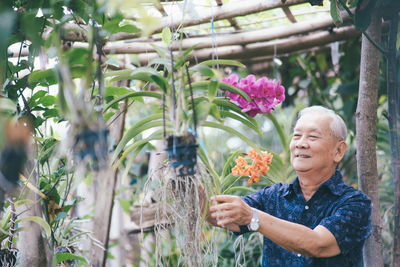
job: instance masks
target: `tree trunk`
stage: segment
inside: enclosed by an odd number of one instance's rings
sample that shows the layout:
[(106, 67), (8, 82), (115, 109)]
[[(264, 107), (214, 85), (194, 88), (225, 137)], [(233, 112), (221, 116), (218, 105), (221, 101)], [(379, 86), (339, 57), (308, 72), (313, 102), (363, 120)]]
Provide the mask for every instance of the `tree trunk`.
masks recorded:
[[(388, 116), (389, 124), (392, 165), (393, 176), (395, 188), (394, 193), (394, 235), (393, 258), (393, 267), (400, 267), (400, 152), (399, 137), (398, 133), (400, 132), (400, 75), (399, 58), (396, 58), (396, 45), (399, 19), (398, 10), (394, 9), (391, 18), (389, 38), (389, 48), (387, 62), (387, 84), (388, 106)], [(395, 77), (397, 73), (399, 77)]]
[[(377, 158), (376, 153), (376, 135), (377, 103), (380, 53), (367, 38), (363, 34), (362, 42), (360, 70), (359, 93), (356, 115), (357, 164), (358, 179), (360, 189), (370, 197), (372, 202), (372, 234), (366, 241), (363, 253), (364, 266), (383, 266), (382, 244), (381, 233), (382, 229), (381, 218), (379, 209), (378, 186)], [(372, 15), (371, 23), (366, 32), (377, 44), (380, 44), (381, 34), (381, 17), (376, 10)]]
[[(112, 212), (114, 203), (115, 189), (118, 176), (118, 171), (114, 169), (111, 163), (109, 163), (110, 165), (105, 167), (105, 169), (93, 174), (95, 186), (97, 186), (96, 199), (96, 206), (93, 221), (93, 231), (94, 237), (102, 243), (105, 249), (105, 250), (93, 244), (91, 248), (90, 260), (93, 267), (102, 267), (106, 266), (107, 250), (108, 246)], [(113, 123), (110, 129), (110, 133), (117, 144), (121, 140), (125, 122), (125, 117), (126, 113), (124, 110), (126, 102), (120, 107), (120, 112), (117, 112), (115, 116), (120, 116)], [(112, 117), (109, 121), (113, 121)], [(123, 114), (120, 114), (121, 111)]]
[[(47, 261), (47, 255), (46, 251), (48, 251), (46, 242), (42, 235), (42, 229), (37, 223), (30, 221), (24, 221), (19, 223), (18, 228), (25, 228), (26, 230), (20, 232), (19, 235), (18, 248), (20, 252), (20, 267), (45, 267), (50, 265), (50, 262)], [(38, 201), (39, 197), (32, 192), (31, 191), (28, 198), (34, 202), (35, 204), (32, 205), (28, 204), (23, 205), (17, 209), (17, 215), (24, 211), (19, 217), (20, 219), (26, 217), (33, 216), (37, 216), (42, 217), (41, 214), (40, 200)]]

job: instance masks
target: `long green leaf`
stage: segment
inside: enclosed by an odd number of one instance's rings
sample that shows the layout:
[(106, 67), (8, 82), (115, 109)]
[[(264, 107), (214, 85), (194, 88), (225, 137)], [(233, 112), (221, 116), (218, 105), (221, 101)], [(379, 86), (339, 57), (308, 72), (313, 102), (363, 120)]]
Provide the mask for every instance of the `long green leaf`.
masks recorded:
[(120, 153), (124, 148), (128, 142), (144, 131), (155, 127), (159, 127), (163, 126), (163, 122), (159, 120), (157, 121), (153, 121), (155, 120), (151, 118), (155, 118), (155, 117), (160, 115), (163, 116), (160, 114), (155, 114), (147, 117), (138, 122), (130, 128), (122, 138), (115, 151), (112, 158), (112, 162), (114, 162)]
[(231, 194), (235, 192), (237, 193), (238, 191), (243, 195), (251, 193), (254, 193), (256, 190), (254, 188), (242, 186), (235, 186), (237, 187), (232, 187), (228, 190), (226, 190), (225, 194)]
[(221, 65), (235, 66), (245, 68), (245, 65), (239, 62), (234, 60), (219, 59), (217, 60), (209, 60), (201, 62), (200, 64), (208, 66)]
[(277, 120), (274, 114), (271, 113), (268, 115), (265, 114), (265, 115), (273, 124), (279, 136), (281, 143), (282, 143), (283, 151), (287, 151), (288, 149), (288, 145), (287, 136), (286, 136), (282, 127)]
[(199, 45), (197, 44), (185, 50), (183, 54), (177, 58), (174, 65), (174, 69), (177, 70), (182, 66), (184, 62), (186, 62), (188, 57), (189, 57), (191, 52)]
[[(248, 95), (243, 91), (231, 85), (221, 82), (218, 84), (218, 88), (224, 90), (225, 90), (238, 94), (244, 98), (248, 101), (250, 101), (250, 99)], [(208, 88), (210, 81), (201, 81), (193, 83), (192, 84), (192, 88), (195, 90), (200, 90), (198, 89), (204, 90), (208, 90)]]
[(227, 176), (225, 180), (223, 180), (221, 188), (222, 186), (223, 190), (222, 188), (222, 194), (226, 194), (227, 190), (228, 192), (230, 188), (234, 187), (234, 186), (236, 183), (246, 177), (242, 176), (234, 176), (231, 174)]
[(337, 0), (330, 0), (330, 13), (335, 25), (338, 26), (342, 25), (343, 23), (343, 19), (340, 14), (337, 4)]
[(105, 76), (114, 76), (111, 80), (111, 82), (123, 80), (138, 80), (150, 82), (155, 82), (153, 78), (152, 79), (152, 75), (157, 76), (158, 76), (162, 79), (163, 79), (161, 75), (155, 70), (151, 68), (147, 67), (141, 67), (133, 70), (129, 70), (130, 72), (123, 71), (125, 72), (120, 71), (120, 73), (117, 73), (118, 75), (112, 75), (112, 73), (116, 74), (114, 73), (116, 72), (112, 72), (108, 75), (105, 74)]
[(214, 178), (216, 182), (216, 186), (219, 187), (216, 189), (218, 194), (220, 193), (219, 188), (220, 177), (219, 176), (211, 165), (202, 146), (199, 146), (198, 151), (197, 149), (197, 154), (200, 158), (202, 162), (206, 165), (207, 168), (210, 172)]
[(214, 122), (206, 121), (204, 122), (203, 122), (202, 126), (205, 127), (217, 128), (223, 130), (227, 132), (235, 135), (242, 139), (245, 142), (251, 147), (256, 148), (254, 149), (259, 149), (259, 147), (252, 141), (241, 133), (232, 128), (228, 126), (222, 125)]
[(156, 132), (152, 134), (147, 138), (140, 140), (139, 140), (135, 142), (131, 145), (126, 148), (119, 159), (115, 165), (115, 167), (119, 167), (118, 166), (126, 157), (131, 151), (139, 147), (139, 146), (147, 144), (149, 141), (154, 140), (159, 140), (163, 138), (163, 130), (157, 130)]
[(117, 103), (128, 98), (137, 98), (145, 96), (146, 97), (153, 97), (158, 99), (162, 99), (162, 94), (157, 92), (143, 91), (140, 91), (136, 92), (132, 92), (121, 96), (109, 102), (104, 108), (103, 113), (104, 113), (111, 107), (116, 103)]
[(240, 150), (238, 150), (236, 151), (230, 155), (228, 159), (226, 161), (224, 165), (222, 175), (222, 179), (224, 179), (228, 172), (228, 170), (232, 161), (235, 159), (240, 152)]
[(248, 127), (252, 129), (257, 132), (260, 136), (263, 136), (263, 134), (259, 128), (258, 125), (254, 125), (253, 123), (246, 119), (231, 112), (223, 110), (220, 110), (220, 113), (222, 117), (228, 117), (236, 120), (239, 121)]
[(252, 117), (250, 116), (246, 113), (242, 112), (240, 107), (233, 103), (228, 100), (219, 98), (215, 98), (212, 102), (223, 108), (234, 111), (240, 115), (244, 117), (254, 125), (258, 128), (259, 128), (258, 122)]
[(36, 216), (27, 216), (29, 217), (24, 217), (17, 220), (16, 219), (16, 223), (19, 223), (23, 221), (31, 221), (36, 223), (41, 226), (44, 230), (47, 237), (50, 237), (51, 235), (51, 230), (50, 226), (43, 218)]

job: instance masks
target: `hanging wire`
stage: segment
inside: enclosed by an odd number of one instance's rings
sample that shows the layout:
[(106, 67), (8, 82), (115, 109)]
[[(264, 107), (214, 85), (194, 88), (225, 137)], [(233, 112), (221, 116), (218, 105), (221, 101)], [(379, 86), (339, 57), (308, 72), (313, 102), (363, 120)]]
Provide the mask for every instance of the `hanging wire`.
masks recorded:
[(193, 118), (194, 130), (194, 136), (197, 137), (197, 121), (195, 107), (193, 93), (193, 91), (191, 83), (191, 79), (189, 73), (188, 66), (189, 65), (185, 64), (189, 87), (191, 99), (192, 111)]
[(171, 90), (172, 98), (172, 112), (173, 130), (174, 134), (173, 135), (173, 153), (176, 153), (176, 146), (177, 140), (176, 132), (175, 134), (177, 124), (176, 119), (176, 99), (174, 73), (174, 65), (172, 47), (172, 42), (170, 47), (171, 67), (171, 84), (172, 92)]

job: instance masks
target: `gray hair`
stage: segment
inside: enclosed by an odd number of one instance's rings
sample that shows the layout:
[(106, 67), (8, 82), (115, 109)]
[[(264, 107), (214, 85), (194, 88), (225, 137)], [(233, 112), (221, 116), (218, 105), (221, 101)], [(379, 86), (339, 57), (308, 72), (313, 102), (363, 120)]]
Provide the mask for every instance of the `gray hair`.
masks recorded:
[(347, 129), (346, 125), (341, 117), (334, 112), (333, 110), (326, 108), (322, 106), (310, 106), (300, 111), (298, 118), (299, 118), (308, 113), (314, 112), (323, 113), (330, 116), (332, 119), (330, 126), (332, 132), (334, 136), (344, 141), (346, 140), (347, 134)]

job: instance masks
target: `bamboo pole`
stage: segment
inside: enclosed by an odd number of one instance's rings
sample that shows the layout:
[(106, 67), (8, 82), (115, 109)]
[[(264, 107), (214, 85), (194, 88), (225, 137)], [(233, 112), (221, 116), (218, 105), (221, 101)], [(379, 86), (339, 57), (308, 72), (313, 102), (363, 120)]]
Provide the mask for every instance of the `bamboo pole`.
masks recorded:
[[(251, 14), (282, 7), (296, 5), (306, 3), (306, 0), (288, 0), (284, 3), (280, 0), (271, 0), (267, 1), (263, 0), (254, 0), (252, 1), (247, 1), (245, 6), (240, 2), (232, 3), (217, 7), (215, 11), (202, 15), (197, 18), (187, 17), (166, 16), (161, 19), (162, 22), (155, 28), (153, 33), (160, 33), (164, 27), (177, 28), (183, 26), (191, 26), (209, 23), (212, 19), (215, 21), (233, 18), (240, 16), (245, 16)], [(87, 41), (86, 32), (86, 26), (79, 25), (67, 24), (65, 28), (65, 33), (62, 39), (66, 41)], [(138, 34), (124, 33), (123, 32), (114, 34), (110, 37), (110, 41), (123, 40), (130, 39), (138, 37)]]
[[(296, 23), (289, 26), (282, 26), (266, 29), (267, 28), (244, 32), (222, 35), (218, 35), (215, 41), (215, 45), (219, 47), (233, 45), (242, 45), (284, 38), (295, 35), (305, 34), (330, 27), (335, 27), (331, 17), (327, 17), (310, 22), (306, 22)], [(146, 43), (141, 42), (123, 43), (114, 44), (110, 43), (104, 46), (104, 52), (107, 54), (122, 54), (126, 53), (130, 54), (155, 52), (154, 46), (165, 46), (164, 42), (158, 41), (160, 42)], [(183, 49), (184, 50), (196, 45), (196, 49), (207, 48), (212, 48), (212, 36), (203, 37), (184, 39), (181, 43), (174, 46), (173, 50)], [(347, 13), (342, 13), (344, 21), (348, 22), (350, 19)]]
[[(359, 36), (360, 32), (353, 27), (355, 26), (348, 26), (342, 28), (310, 34), (306, 36), (290, 38), (267, 42), (249, 44), (244, 46), (239, 45), (220, 47), (218, 47), (216, 52), (220, 59), (248, 59), (252, 57), (258, 57), (262, 56), (273, 55), (276, 46), (277, 55), (280, 55), (297, 51), (304, 50), (319, 46), (322, 46), (332, 42), (347, 40)], [(213, 51), (211, 48), (207, 48), (194, 51), (193, 54), (193, 58), (199, 61), (210, 59)], [(160, 57), (155, 53), (138, 54), (140, 64), (146, 64), (151, 60)]]

